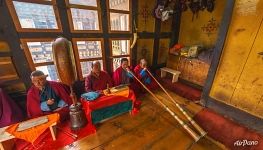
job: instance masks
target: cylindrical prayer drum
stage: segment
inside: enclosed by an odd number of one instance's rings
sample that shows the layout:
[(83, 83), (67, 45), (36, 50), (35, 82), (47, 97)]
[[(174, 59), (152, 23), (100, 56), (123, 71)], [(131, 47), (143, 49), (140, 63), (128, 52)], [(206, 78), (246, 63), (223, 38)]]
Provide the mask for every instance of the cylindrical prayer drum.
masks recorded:
[(70, 115), (71, 129), (75, 130), (79, 129), (83, 127), (87, 124), (87, 121), (84, 111), (83, 111), (81, 103), (77, 102), (76, 104), (72, 104), (69, 109), (70, 109)]
[(67, 40), (68, 39), (61, 37), (57, 37), (52, 44), (53, 51), (53, 55), (54, 63), (56, 67), (58, 74), (58, 76), (61, 82), (70, 86), (70, 85), (74, 84), (73, 83), (77, 78), (77, 74), (76, 69), (74, 56), (71, 42)]

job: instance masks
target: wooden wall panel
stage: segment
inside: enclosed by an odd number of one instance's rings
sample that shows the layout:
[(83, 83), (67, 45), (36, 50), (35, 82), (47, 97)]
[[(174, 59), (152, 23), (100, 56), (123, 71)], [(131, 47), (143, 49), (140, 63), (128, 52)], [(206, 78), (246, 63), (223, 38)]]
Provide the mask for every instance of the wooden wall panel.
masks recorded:
[(165, 63), (166, 63), (168, 55), (170, 40), (171, 39), (160, 39), (159, 42), (158, 58), (158, 64)]
[(150, 2), (147, 0), (138, 0), (138, 32), (154, 32), (155, 30), (155, 19), (153, 15), (153, 11), (155, 7), (155, 0), (150, 1)]
[(169, 19), (163, 22), (161, 22), (161, 30), (159, 31), (164, 32), (171, 32), (172, 28), (172, 20), (170, 17)]
[(18, 79), (18, 77), (14, 66), (10, 57), (0, 57), (0, 82), (3, 82), (9, 80), (13, 80)]
[[(198, 18), (194, 17), (193, 22), (192, 19), (193, 15), (190, 9), (182, 13), (180, 27), (179, 38), (178, 43), (185, 44), (183, 45), (189, 46), (197, 44), (201, 44), (207, 48), (213, 47), (215, 44), (217, 39), (219, 28), (223, 14), (224, 9), (226, 4), (226, 0), (222, 0), (218, 1), (215, 1), (215, 7), (214, 12), (210, 13), (206, 11), (199, 11)], [(178, 65), (182, 67), (180, 71), (184, 73), (180, 75), (180, 77), (193, 83), (203, 86), (207, 76), (209, 66), (207, 63), (197, 60), (192, 60), (192, 62), (183, 60), (179, 62), (179, 56), (169, 55), (167, 62), (167, 67), (174, 69), (178, 69)], [(199, 75), (195, 75), (198, 70), (202, 70)], [(210, 32), (207, 32), (209, 28), (210, 27), (214, 29)], [(184, 70), (187, 69), (187, 71)]]
[(261, 27), (257, 37), (254, 44), (251, 49), (249, 56), (245, 65), (242, 72), (237, 85), (234, 91), (233, 96), (231, 100), (231, 104), (237, 107), (261, 118), (263, 118), (263, 57), (258, 54), (259, 53), (263, 51), (263, 43), (262, 45), (263, 37), (263, 25), (261, 22)]
[(177, 56), (168, 54), (167, 63), (167, 67), (171, 68), (176, 70), (178, 66), (179, 65), (181, 65), (177, 62), (179, 62), (179, 57)]
[(160, 39), (159, 42), (158, 58), (158, 64), (165, 63), (167, 62), (167, 60), (169, 48), (170, 39)]
[(247, 112), (258, 117), (263, 118), (263, 102), (262, 104), (263, 96), (263, 92), (262, 88), (263, 84), (263, 58), (258, 53), (263, 51), (263, 47), (262, 43), (263, 37), (263, 0), (256, 0), (248, 1), (240, 0), (235, 3), (232, 19), (223, 51), (213, 84), (210, 92), (210, 96), (215, 99), (242, 110)]
[(5, 41), (0, 41), (0, 52), (9, 52), (10, 50), (9, 46), (8, 45)]
[(197, 59), (188, 59), (184, 57), (180, 57), (180, 58), (177, 69), (175, 70), (179, 70), (181, 72), (180, 77), (181, 78), (188, 81), (192, 81), (191, 82), (201, 86), (204, 86), (208, 72), (209, 68), (210, 65)]
[(13, 94), (11, 93), (16, 93), (20, 92), (24, 93), (26, 90), (25, 84), (21, 82), (17, 82), (19, 83), (11, 84), (4, 86), (3, 90), (4, 89), (7, 93)]
[(237, 85), (238, 81), (248, 57), (252, 46), (257, 34), (261, 22), (263, 18), (263, 0), (259, 0), (255, 8), (257, 10), (253, 13), (244, 15), (240, 13), (240, 7), (236, 1), (231, 22), (228, 33), (219, 65), (214, 80), (210, 93), (210, 96), (213, 98), (226, 103), (231, 104), (231, 99), (233, 95), (235, 88)]
[(137, 61), (138, 63), (141, 58), (145, 58), (147, 61), (149, 66), (153, 65), (152, 64), (153, 52), (154, 39), (138, 39), (137, 44)]
[[(194, 17), (193, 22), (192, 19), (193, 15), (190, 9), (184, 12), (182, 12), (180, 29), (179, 38), (179, 43), (181, 43), (188, 46), (190, 45), (197, 44), (201, 44), (207, 47), (211, 47), (214, 46), (217, 38), (219, 26), (221, 22), (223, 12), (225, 7), (226, 1), (227, 0), (218, 0), (216, 1), (215, 2), (215, 8), (213, 12), (211, 13), (205, 10), (206, 11), (200, 11), (198, 14), (198, 18)], [(209, 27), (214, 30), (211, 32), (207, 32), (206, 28), (210, 28)]]

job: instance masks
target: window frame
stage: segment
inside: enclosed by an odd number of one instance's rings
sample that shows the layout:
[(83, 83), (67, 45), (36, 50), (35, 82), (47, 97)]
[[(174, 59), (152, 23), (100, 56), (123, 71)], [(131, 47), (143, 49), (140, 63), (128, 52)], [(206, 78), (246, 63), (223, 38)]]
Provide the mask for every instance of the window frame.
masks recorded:
[[(106, 0), (107, 10), (108, 26), (108, 33), (132, 33), (132, 20), (131, 22), (132, 18), (132, 0), (129, 0), (129, 11), (124, 10), (110, 9), (109, 0)], [(110, 12), (111, 13), (117, 13), (128, 14), (129, 16), (129, 31), (112, 30), (111, 29)]]
[(113, 56), (112, 43), (112, 41), (117, 40), (129, 40), (130, 42), (130, 46), (131, 44), (132, 39), (130, 38), (111, 38), (109, 39), (110, 53), (110, 57), (111, 61), (110, 59), (111, 65), (111, 71), (114, 72), (113, 63), (113, 59), (116, 58), (128, 57), (129, 59), (129, 67), (132, 63), (131, 62), (132, 55), (132, 52), (130, 48), (129, 49), (129, 55), (121, 55)]
[[(27, 47), (27, 42), (52, 42), (55, 40), (52, 38), (40, 38), (42, 39), (34, 38), (35, 39), (31, 38), (22, 38), (24, 39), (20, 39), (21, 44), (27, 59), (28, 64), (29, 62), (29, 66), (31, 70), (31, 71), (35, 71), (36, 69), (36, 67), (43, 66), (51, 65), (55, 65), (54, 60), (52, 62), (48, 62), (34, 63), (34, 61), (33, 61), (28, 45)], [(53, 54), (53, 51), (52, 52)]]
[[(102, 26), (101, 7), (99, 1), (100, 0), (96, 0), (97, 4), (97, 7), (93, 6), (87, 6), (75, 4), (71, 4), (70, 5), (69, 0), (65, 0), (67, 9), (67, 15), (70, 28), (70, 32), (75, 33), (102, 33)], [(75, 30), (74, 27), (72, 15), (72, 14), (70, 9), (73, 8), (87, 10), (96, 10), (98, 13), (98, 20), (99, 26), (98, 24), (99, 30)]]
[[(63, 31), (60, 19), (59, 13), (56, 2), (55, 0), (48, 1), (40, 0), (6, 0), (7, 5), (13, 21), (15, 25), (17, 32), (61, 32)], [(52, 6), (53, 8), (56, 20), (58, 29), (48, 29), (30, 28), (22, 28), (21, 24), (20, 23), (19, 18), (15, 9), (15, 7), (13, 3), (13, 1), (29, 3), (36, 4), (40, 4)]]
[[(103, 69), (101, 70), (106, 70), (106, 63), (105, 54), (104, 39), (102, 38), (72, 38), (72, 41), (74, 54), (76, 65), (77, 70), (79, 79), (82, 80), (86, 77), (83, 77), (81, 66), (81, 62), (93, 61), (98, 60), (102, 60), (103, 62)], [(100, 41), (101, 43), (101, 45), (102, 57), (90, 58), (80, 59), (79, 57), (79, 53), (77, 45), (77, 41)]]

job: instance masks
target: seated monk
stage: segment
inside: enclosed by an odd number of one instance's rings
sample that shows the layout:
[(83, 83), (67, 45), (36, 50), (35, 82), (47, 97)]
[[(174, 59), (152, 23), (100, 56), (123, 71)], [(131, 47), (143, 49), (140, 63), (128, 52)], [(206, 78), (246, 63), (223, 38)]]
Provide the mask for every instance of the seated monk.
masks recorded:
[(5, 93), (1, 87), (0, 89), (0, 128), (7, 126), (11, 124), (19, 122), (25, 119), (22, 111), (18, 105), (17, 105), (13, 99), (11, 99), (7, 93)]
[(135, 84), (133, 77), (127, 70), (131, 71), (131, 67), (128, 66), (128, 59), (126, 58), (122, 58), (121, 61), (121, 66), (117, 68), (113, 74), (114, 87), (115, 86), (116, 86), (124, 84), (129, 84), (129, 86), (135, 93), (135, 95), (138, 95), (139, 93), (139, 89), (137, 88), (139, 88), (137, 84)]
[[(145, 59), (141, 59), (140, 62), (141, 63), (137, 65), (134, 69), (135, 74), (137, 78), (141, 80), (144, 85), (151, 90), (154, 90), (158, 88), (158, 84), (155, 81), (149, 74), (147, 71), (147, 61)], [(143, 88), (142, 85), (141, 88)]]
[(110, 88), (111, 86), (112, 88), (113, 84), (112, 80), (110, 76), (107, 72), (101, 70), (101, 65), (99, 61), (94, 61), (92, 64), (92, 69), (90, 74), (86, 77), (85, 82), (85, 88), (86, 92), (97, 91), (95, 92), (101, 93), (102, 91), (103, 90), (107, 88), (107, 84), (108, 84)]
[(27, 94), (27, 109), (28, 117), (30, 118), (52, 113), (57, 112), (60, 114), (61, 120), (65, 120), (69, 113), (69, 107), (72, 103), (72, 101), (70, 97), (70, 92), (69, 90), (64, 84), (52, 81), (47, 81), (46, 79), (47, 75), (46, 75), (41, 71), (36, 70), (31, 73), (31, 78), (33, 85), (29, 90)]

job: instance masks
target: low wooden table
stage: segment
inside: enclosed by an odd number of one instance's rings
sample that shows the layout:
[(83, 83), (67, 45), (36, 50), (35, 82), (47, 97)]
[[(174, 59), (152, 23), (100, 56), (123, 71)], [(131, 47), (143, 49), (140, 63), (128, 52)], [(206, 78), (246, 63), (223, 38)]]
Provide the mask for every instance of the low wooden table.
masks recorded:
[[(7, 127), (0, 128), (0, 150), (12, 150), (14, 143), (13, 139), (16, 137), (12, 135), (5, 131), (9, 126), (5, 126)], [(56, 138), (56, 124), (58, 123), (54, 123), (49, 127), (52, 137), (52, 138), (55, 142)]]
[[(130, 88), (128, 91), (129, 92), (128, 97), (117, 95), (103, 95), (97, 99), (92, 101), (88, 101), (83, 98), (81, 98), (81, 102), (87, 118), (88, 122), (89, 128), (94, 131), (95, 134), (96, 130), (95, 124), (99, 123), (126, 112), (130, 112), (132, 114), (135, 105), (136, 97), (134, 93)], [(124, 109), (119, 109), (119, 108), (123, 108)]]
[(181, 72), (179, 71), (174, 70), (166, 67), (160, 69), (161, 71), (161, 78), (165, 77), (167, 72), (172, 74), (173, 75), (172, 82), (173, 83), (178, 81), (178, 78)]

